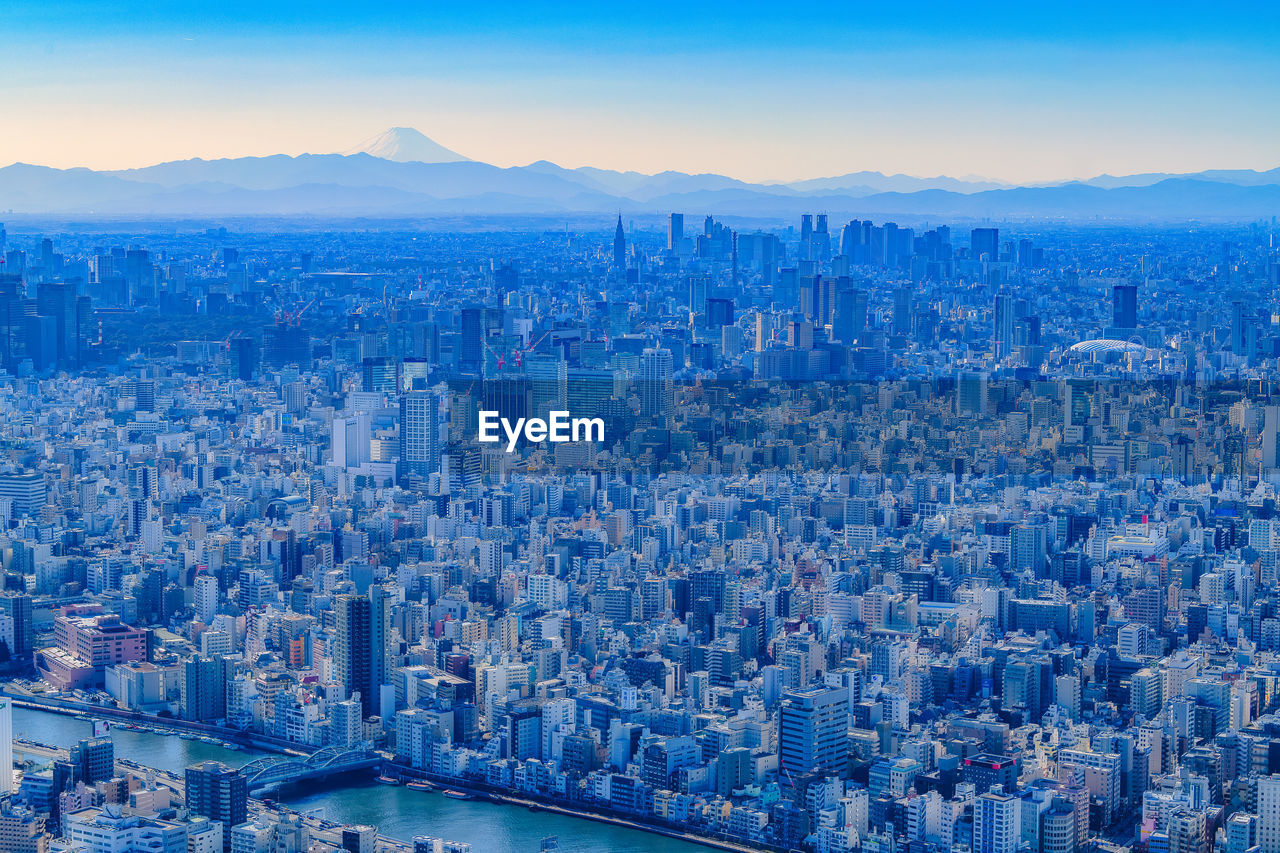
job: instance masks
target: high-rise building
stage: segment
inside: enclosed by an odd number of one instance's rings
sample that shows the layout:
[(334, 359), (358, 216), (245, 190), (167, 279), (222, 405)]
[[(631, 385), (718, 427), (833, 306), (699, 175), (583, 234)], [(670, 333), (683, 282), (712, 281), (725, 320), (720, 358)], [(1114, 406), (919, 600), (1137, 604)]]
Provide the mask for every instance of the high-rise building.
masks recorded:
[(8, 697), (0, 697), (0, 796), (13, 793), (13, 735), (12, 700)]
[(424, 356), (425, 357), (409, 357), (404, 359), (401, 365), (401, 390), (405, 391), (426, 390), (429, 386), (432, 358)]
[(668, 418), (674, 411), (673, 356), (670, 350), (663, 348), (644, 348), (641, 358), (640, 382), (641, 414), (658, 418)]
[(524, 369), (528, 380), (530, 416), (547, 419), (550, 411), (566, 411), (567, 400), (568, 365), (564, 360), (554, 356), (538, 355), (524, 361)]
[(400, 364), (397, 359), (384, 356), (378, 357), (369, 357), (362, 360), (361, 369), (362, 391), (367, 392), (381, 392), (394, 393), (400, 389), (400, 381), (399, 376)]
[(1227, 822), (1225, 827), (1226, 843), (1225, 849), (1226, 853), (1244, 853), (1256, 845), (1258, 819), (1256, 815), (1236, 811)]
[(619, 215), (617, 221), (613, 244), (613, 262), (614, 274), (620, 278), (626, 277), (626, 239), (621, 216)]
[(21, 593), (0, 594), (0, 612), (13, 621), (13, 647), (9, 650), (12, 659), (21, 662), (30, 663), (34, 649), (34, 629), (33, 600), (31, 596)]
[(995, 296), (993, 311), (993, 348), (997, 359), (1006, 358), (1012, 353), (1015, 343), (1016, 328), (1015, 301), (1011, 295), (1004, 293), (1000, 293)]
[(221, 656), (211, 657), (196, 657), (183, 662), (181, 671), (180, 700), (183, 719), (206, 722), (225, 719), (227, 715), (226, 690), (227, 678), (227, 661)]
[(460, 327), (458, 365), (462, 370), (478, 370), (483, 363), (485, 333), (484, 326), (484, 309), (477, 306), (463, 308), (460, 314)]
[(984, 372), (976, 371), (964, 371), (957, 377), (957, 413), (961, 415), (980, 415), (986, 413), (988, 400), (987, 377)]
[(894, 289), (894, 304), (892, 321), (894, 333), (900, 335), (910, 335), (912, 328), (912, 320), (914, 293), (910, 287), (899, 287)]
[(1030, 570), (1036, 578), (1043, 576), (1047, 560), (1046, 530), (1043, 524), (1026, 523), (1013, 526), (1010, 530), (1010, 568), (1016, 571)]
[(1261, 853), (1280, 853), (1280, 775), (1274, 775), (1258, 778), (1257, 791), (1258, 834), (1257, 841)]
[(216, 575), (203, 573), (196, 576), (193, 583), (194, 591), (194, 606), (196, 618), (207, 625), (211, 625), (218, 610), (219, 596), (219, 583)]
[(10, 272), (0, 274), (0, 366), (12, 367), (18, 359), (24, 332), (26, 312), (24, 307), (25, 285), (21, 276)]
[(278, 369), (291, 364), (306, 369), (312, 366), (312, 353), (309, 334), (306, 329), (295, 321), (291, 322), (280, 321), (274, 325), (265, 328), (263, 332), (263, 363)]
[(732, 325), (734, 321), (734, 302), (729, 299), (714, 297), (705, 299), (706, 326), (711, 329)]
[(53, 350), (57, 363), (70, 367), (78, 366), (78, 332), (75, 285), (67, 282), (42, 281), (37, 290), (37, 312), (40, 316), (52, 318), (54, 327)]
[(69, 759), (74, 768), (76, 781), (81, 781), (88, 785), (110, 779), (115, 776), (114, 742), (108, 737), (96, 737), (82, 740), (69, 748)]
[(682, 213), (671, 213), (669, 217), (668, 240), (668, 250), (671, 252), (679, 252), (684, 236), (684, 218)]
[(335, 652), (337, 681), (343, 686), (348, 697), (359, 693), (364, 715), (368, 717), (379, 714), (381, 686), (386, 682), (386, 650), (387, 598), (381, 586), (372, 585), (367, 595), (339, 595), (335, 601), (337, 635)]
[(130, 305), (150, 304), (153, 300), (155, 288), (155, 269), (146, 250), (130, 249), (125, 252), (124, 276), (126, 289), (126, 302)]
[(9, 499), (13, 517), (35, 517), (48, 501), (48, 488), (44, 475), (37, 471), (0, 473), (0, 499)]
[(995, 228), (976, 228), (971, 230), (971, 242), (970, 257), (974, 260), (986, 260), (994, 262), (999, 260), (999, 230)]
[(973, 853), (1013, 853), (1017, 849), (1019, 838), (1019, 820), (1018, 799), (1008, 794), (987, 791), (977, 797), (973, 809)]
[(230, 352), (230, 373), (232, 378), (247, 382), (253, 379), (258, 367), (258, 349), (254, 338), (240, 336), (233, 338), (228, 341)]
[(784, 695), (779, 714), (779, 765), (792, 775), (816, 771), (827, 773), (843, 773), (848, 761), (847, 736), (849, 707), (847, 690), (835, 687), (817, 687), (809, 689), (787, 691)]
[[(1261, 468), (1264, 476), (1280, 468), (1280, 406), (1269, 405), (1263, 407), (1263, 425), (1261, 437)], [(3, 479), (0, 477), (0, 496), (3, 496)]]
[(409, 391), (400, 397), (400, 418), (399, 451), (401, 474), (413, 473), (425, 476), (440, 470), (441, 459), (447, 439), (447, 398), (443, 395), (427, 391)]
[(185, 805), (191, 812), (223, 823), (223, 850), (231, 850), (232, 828), (246, 822), (248, 815), (248, 799), (247, 780), (243, 775), (221, 763), (211, 761), (185, 769)]
[(1113, 325), (1116, 329), (1129, 330), (1137, 329), (1137, 286), (1133, 284), (1115, 284), (1112, 290), (1113, 314)]

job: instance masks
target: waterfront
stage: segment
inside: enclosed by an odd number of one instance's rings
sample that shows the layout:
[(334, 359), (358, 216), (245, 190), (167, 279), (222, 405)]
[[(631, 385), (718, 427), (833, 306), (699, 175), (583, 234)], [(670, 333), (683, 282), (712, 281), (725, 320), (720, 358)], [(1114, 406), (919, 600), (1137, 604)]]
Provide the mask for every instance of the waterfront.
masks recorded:
[[(558, 835), (562, 851), (611, 851), (615, 853), (698, 853), (707, 847), (638, 830), (509, 805), (449, 799), (438, 792), (425, 792), (367, 782), (341, 788), (306, 786), (285, 794), (281, 801), (292, 809), (315, 812), (326, 820), (377, 825), (380, 834), (406, 842), (421, 833), (473, 844), (474, 853), (537, 853), (542, 837)], [(189, 765), (213, 759), (238, 767), (262, 753), (238, 751), (203, 742), (113, 727), (109, 731), (119, 757), (178, 774)], [(91, 722), (68, 715), (15, 707), (13, 725), (14, 737), (65, 748), (92, 734)]]
[[(115, 745), (116, 756), (169, 772), (181, 774), (187, 766), (209, 760), (220, 761), (230, 766), (238, 767), (261, 754), (252, 751), (234, 750), (197, 740), (187, 740), (177, 735), (166, 736), (145, 732), (130, 731), (113, 722), (108, 733)], [(16, 739), (65, 748), (93, 734), (92, 722), (69, 715), (24, 708), (13, 708), (13, 734)]]
[(707, 853), (707, 847), (642, 831), (505, 804), (449, 799), (439, 792), (416, 791), (406, 788), (371, 783), (345, 789), (337, 796), (325, 791), (301, 789), (283, 799), (288, 806), (301, 810), (323, 808), (322, 817), (344, 823), (370, 823), (378, 825), (381, 833), (405, 841), (420, 833), (471, 843), (476, 853), (537, 853), (542, 836), (557, 835), (563, 851), (613, 851), (617, 853), (648, 853), (659, 850), (671, 853)]

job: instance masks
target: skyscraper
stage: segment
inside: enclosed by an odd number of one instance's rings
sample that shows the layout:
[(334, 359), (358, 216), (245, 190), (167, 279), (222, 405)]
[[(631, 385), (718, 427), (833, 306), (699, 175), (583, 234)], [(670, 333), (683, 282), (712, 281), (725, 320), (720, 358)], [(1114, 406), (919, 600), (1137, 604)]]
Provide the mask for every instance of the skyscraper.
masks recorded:
[(620, 278), (625, 278), (626, 272), (626, 241), (621, 216), (618, 216), (613, 245), (613, 265), (615, 275)]
[(185, 769), (185, 805), (191, 812), (223, 823), (223, 850), (231, 850), (232, 829), (246, 821), (248, 816), (247, 806), (248, 798), (247, 781), (243, 775), (221, 763), (211, 761)]
[(9, 273), (0, 274), (0, 364), (8, 368), (17, 360), (25, 323), (25, 313), (24, 304), (25, 286), (21, 275)]
[(525, 373), (528, 378), (529, 398), (529, 412), (531, 416), (547, 419), (550, 411), (565, 411), (567, 403), (567, 389), (568, 367), (566, 361), (554, 356), (538, 355), (530, 358), (524, 364)]
[(228, 342), (230, 350), (230, 371), (232, 378), (247, 382), (252, 380), (258, 365), (258, 356), (257, 347), (253, 338), (245, 337), (235, 337)]
[(40, 316), (52, 318), (54, 329), (52, 347), (58, 363), (69, 366), (78, 366), (77, 353), (78, 349), (76, 311), (76, 294), (74, 285), (64, 282), (46, 282), (40, 284), (37, 291), (37, 312)]
[(14, 646), (10, 651), (12, 659), (25, 663), (29, 663), (34, 650), (34, 632), (33, 601), (31, 596), (24, 594), (0, 594), (0, 611), (14, 621)]
[(460, 348), (458, 360), (459, 366), (465, 370), (471, 370), (478, 369), (483, 362), (484, 328), (483, 308), (476, 306), (461, 309), (460, 318)]
[(650, 417), (664, 418), (672, 415), (674, 408), (673, 358), (670, 350), (663, 348), (645, 348), (642, 353), (641, 362), (641, 413)]
[(384, 356), (364, 358), (361, 365), (362, 390), (366, 392), (394, 392), (400, 389), (400, 380), (399, 375), (400, 365), (397, 359)]
[(219, 597), (219, 583), (216, 575), (206, 573), (197, 575), (193, 583), (194, 591), (194, 607), (196, 617), (206, 625), (211, 624), (217, 612)]
[(380, 707), (379, 696), (381, 687), (386, 681), (386, 595), (380, 586), (372, 585), (367, 595), (340, 595), (335, 602), (337, 622), (336, 662), (337, 678), (349, 698), (359, 692), (365, 717), (378, 714)]
[(1112, 290), (1113, 314), (1113, 326), (1118, 329), (1137, 329), (1137, 286), (1133, 284), (1116, 284)]
[(894, 289), (893, 330), (895, 334), (904, 335), (910, 335), (912, 327), (913, 293), (910, 287), (899, 287)]
[(670, 213), (669, 218), (668, 241), (668, 250), (672, 252), (678, 252), (684, 237), (684, 221), (683, 214), (679, 213)]
[(997, 228), (976, 228), (971, 230), (971, 242), (970, 257), (974, 260), (986, 260), (994, 262), (999, 260), (999, 232)]
[(1002, 293), (995, 295), (993, 310), (993, 348), (997, 359), (1008, 357), (1013, 349), (1015, 337), (1015, 306), (1013, 297), (1007, 294)]
[(182, 663), (180, 694), (183, 719), (206, 722), (224, 719), (227, 715), (226, 693), (227, 671), (227, 661), (221, 655), (214, 657), (195, 657)]
[(447, 398), (437, 393), (426, 391), (409, 391), (400, 397), (400, 426), (399, 441), (401, 474), (415, 473), (424, 476), (440, 470), (440, 461), (447, 435)]

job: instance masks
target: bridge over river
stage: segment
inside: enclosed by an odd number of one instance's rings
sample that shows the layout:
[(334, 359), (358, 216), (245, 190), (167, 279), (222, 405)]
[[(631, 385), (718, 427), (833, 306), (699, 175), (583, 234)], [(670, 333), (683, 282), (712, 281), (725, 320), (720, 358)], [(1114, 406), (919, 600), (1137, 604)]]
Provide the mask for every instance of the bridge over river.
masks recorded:
[(378, 753), (366, 746), (349, 749), (329, 747), (304, 756), (280, 755), (266, 755), (249, 762), (239, 768), (246, 779), (250, 792), (256, 793), (276, 790), (283, 786), (306, 781), (312, 781), (343, 773), (376, 769), (382, 760)]

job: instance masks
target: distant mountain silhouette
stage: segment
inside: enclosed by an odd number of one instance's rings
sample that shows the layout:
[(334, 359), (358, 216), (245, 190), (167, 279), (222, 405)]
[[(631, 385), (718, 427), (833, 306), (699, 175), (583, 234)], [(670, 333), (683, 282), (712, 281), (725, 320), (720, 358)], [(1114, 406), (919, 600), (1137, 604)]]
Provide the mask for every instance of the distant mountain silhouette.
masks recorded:
[(1256, 186), (1280, 184), (1280, 167), (1266, 171), (1246, 170), (1209, 170), (1196, 173), (1179, 174), (1161, 173), (1151, 173), (1123, 176), (1101, 175), (1083, 182), (1090, 185), (1108, 188), (1148, 186), (1169, 179), (1179, 179), (1200, 180), (1244, 186)]
[(911, 192), (929, 189), (941, 189), (959, 192), (976, 192), (985, 190), (1007, 188), (1011, 185), (990, 181), (952, 178), (945, 176), (923, 178), (899, 174), (889, 175), (872, 171), (860, 171), (841, 176), (789, 182), (783, 185), (802, 191), (842, 192), (854, 191), (860, 194), (868, 194), (878, 192)]
[(200, 216), (251, 215), (393, 216), (561, 212), (651, 214), (671, 211), (766, 218), (791, 217), (801, 212), (828, 212), (836, 221), (845, 216), (1057, 219), (1062, 220), (1118, 219), (1161, 221), (1256, 219), (1280, 214), (1280, 171), (1219, 170), (1173, 176), (1157, 173), (1039, 186), (1006, 186), (976, 178), (922, 178), (862, 171), (840, 176), (787, 183), (755, 184), (716, 174), (623, 172), (585, 167), (570, 169), (545, 161), (508, 169), (464, 158), (409, 128), (394, 128), (345, 154), (314, 154), (173, 161), (143, 168), (100, 172), (17, 164), (0, 169), (0, 210), (35, 214)]
[(414, 128), (394, 127), (364, 141), (357, 146), (341, 153), (349, 155), (364, 153), (380, 158), (400, 162), (440, 163), (466, 161), (470, 159), (440, 145)]

